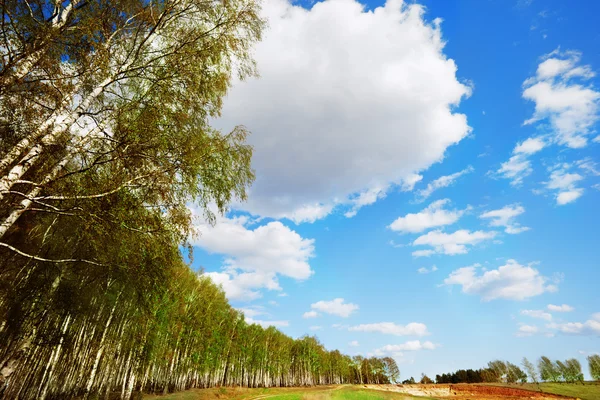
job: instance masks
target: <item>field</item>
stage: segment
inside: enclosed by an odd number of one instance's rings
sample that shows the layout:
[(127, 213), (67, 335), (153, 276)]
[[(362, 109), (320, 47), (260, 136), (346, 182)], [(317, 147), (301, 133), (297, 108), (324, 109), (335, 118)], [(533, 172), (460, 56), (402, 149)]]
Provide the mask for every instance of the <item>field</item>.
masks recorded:
[(499, 385), (471, 385), (467, 384), (449, 385), (346, 385), (305, 388), (271, 388), (267, 389), (227, 388), (199, 389), (162, 396), (146, 395), (143, 399), (160, 400), (207, 400), (211, 399), (244, 400), (258, 400), (262, 399), (283, 400), (412, 400), (420, 399), (491, 400), (513, 400), (526, 398), (536, 400), (576, 399), (587, 400), (600, 400), (600, 384), (595, 383), (577, 384), (565, 384), (543, 383), (539, 385), (531, 384)]

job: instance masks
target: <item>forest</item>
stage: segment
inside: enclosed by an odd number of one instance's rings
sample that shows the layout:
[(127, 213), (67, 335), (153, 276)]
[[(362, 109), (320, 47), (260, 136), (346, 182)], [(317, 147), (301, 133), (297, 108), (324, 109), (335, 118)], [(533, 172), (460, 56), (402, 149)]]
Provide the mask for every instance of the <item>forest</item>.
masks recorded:
[[(435, 379), (436, 383), (485, 383), (502, 382), (506, 383), (547, 382), (584, 383), (584, 377), (581, 363), (574, 358), (563, 361), (559, 360), (553, 361), (542, 355), (537, 362), (537, 367), (525, 357), (522, 361), (521, 367), (508, 361), (496, 360), (489, 362), (486, 368), (478, 369), (458, 370), (452, 373), (437, 374)], [(593, 380), (600, 381), (600, 355), (594, 354), (587, 357), (589, 372)]]
[(223, 291), (186, 262), (194, 257), (188, 240), (196, 234), (191, 207), (199, 211), (196, 217), (214, 223), (216, 213), (225, 213), (232, 201), (243, 201), (255, 176), (251, 166), (252, 148), (245, 142), (249, 132), (241, 125), (227, 133), (211, 128), (211, 120), (219, 116), (223, 99), (233, 80), (257, 75), (251, 52), (253, 44), (260, 39), (266, 22), (259, 18), (260, 5), (253, 0), (203, 1), (198, 0), (2, 1), (0, 97), (0, 397), (27, 399), (106, 398), (116, 396), (129, 400), (136, 392), (163, 393), (195, 387), (238, 385), (251, 387), (353, 383), (384, 383), (396, 380), (400, 374), (394, 359), (351, 357), (324, 348), (315, 337), (290, 338), (274, 328), (246, 323), (243, 314), (230, 306)]

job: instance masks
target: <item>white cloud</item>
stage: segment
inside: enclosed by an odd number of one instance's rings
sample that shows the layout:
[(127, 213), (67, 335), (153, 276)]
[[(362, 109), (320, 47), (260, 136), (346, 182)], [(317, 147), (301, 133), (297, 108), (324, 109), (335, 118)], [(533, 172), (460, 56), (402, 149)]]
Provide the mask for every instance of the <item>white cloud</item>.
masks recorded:
[(516, 146), (514, 150), (513, 149), (514, 154), (525, 154), (530, 155), (538, 152), (542, 150), (547, 144), (541, 137), (533, 137), (527, 139)]
[(542, 310), (522, 310), (521, 309), (520, 314), (526, 316), (533, 318), (542, 319), (548, 321), (552, 320), (552, 315)]
[(311, 308), (314, 310), (320, 311), (327, 314), (336, 315), (344, 318), (348, 317), (355, 311), (359, 309), (358, 305), (351, 303), (344, 303), (344, 298), (337, 298), (331, 301), (321, 301), (311, 304)]
[(349, 203), (351, 204), (351, 209), (344, 214), (345, 217), (350, 218), (356, 215), (357, 213), (362, 207), (373, 204), (378, 200), (385, 197), (388, 187), (386, 186), (375, 186), (359, 193), (355, 196), (349, 199)]
[(437, 271), (439, 269), (434, 265), (429, 269), (422, 267), (417, 270), (418, 273), (422, 274), (426, 274)]
[(547, 146), (547, 142), (541, 137), (533, 137), (527, 139), (524, 141), (517, 144), (513, 150), (513, 154), (508, 161), (502, 163), (500, 168), (492, 174), (506, 179), (510, 179), (513, 186), (520, 186), (523, 182), (524, 178), (530, 175), (533, 171), (529, 157), (534, 154), (540, 151)]
[(308, 311), (303, 314), (303, 318), (314, 318), (319, 316), (319, 315), (316, 311), (312, 310), (313, 311)]
[(531, 336), (539, 332), (539, 328), (536, 326), (521, 324), (516, 334), (516, 336), (522, 337)]
[(237, 206), (258, 215), (310, 221), (326, 215), (323, 208), (304, 219), (297, 217), (296, 210), (317, 205), (348, 204), (346, 200), (354, 194), (393, 184), (410, 187), (415, 174), (442, 160), (446, 149), (466, 137), (471, 132), (465, 116), (454, 109), (472, 90), (457, 79), (455, 62), (445, 56), (439, 18), (430, 23), (424, 20), (424, 8), (420, 5), (391, 0), (381, 7), (369, 11), (360, 2), (328, 0), (314, 4), (310, 10), (284, 0), (269, 0), (263, 3), (262, 14), (269, 22), (269, 27), (254, 52), (261, 78), (235, 83), (225, 100), (222, 115), (214, 124), (226, 131), (242, 123), (252, 132), (248, 141), (254, 148), (253, 164), (257, 177), (246, 203)]
[(322, 326), (311, 326), (308, 328), (312, 331), (315, 331), (323, 329), (322, 328)]
[(549, 279), (541, 275), (539, 271), (530, 266), (523, 266), (519, 264), (514, 260), (508, 260), (506, 264), (494, 270), (488, 270), (481, 274), (477, 274), (478, 265), (460, 268), (452, 272), (444, 281), (445, 285), (460, 285), (463, 293), (477, 295), (485, 301), (497, 299), (522, 300), (539, 295), (546, 292), (553, 292), (557, 290), (556, 284), (548, 284)]
[(262, 295), (258, 289), (265, 288), (269, 290), (281, 290), (274, 274), (268, 274), (255, 272), (243, 273), (234, 272), (208, 272), (204, 274), (213, 280), (214, 284), (221, 285), (227, 297), (231, 300), (249, 301), (262, 297)]
[(425, 189), (419, 190), (417, 194), (420, 201), (423, 201), (427, 198), (434, 192), (439, 189), (450, 186), (460, 177), (466, 174), (473, 172), (474, 170), (472, 166), (468, 166), (467, 168), (458, 172), (446, 176), (442, 176), (429, 183)]
[(418, 340), (408, 341), (404, 343), (396, 345), (386, 345), (373, 351), (372, 354), (379, 357), (387, 355), (396, 356), (401, 357), (405, 351), (433, 350), (440, 346), (429, 341), (422, 342)]
[(278, 275), (289, 277), (299, 280), (307, 279), (313, 272), (308, 262), (314, 254), (314, 240), (305, 238), (276, 220), (250, 230), (248, 226), (251, 221), (246, 217), (239, 217), (231, 218), (219, 217), (214, 227), (207, 224), (197, 225), (198, 237), (194, 239), (193, 244), (202, 248), (210, 253), (225, 255), (223, 272), (209, 272), (205, 274), (222, 286), (230, 300), (250, 300), (260, 297), (259, 289), (264, 288), (271, 290), (281, 290), (277, 279)]
[(450, 225), (456, 222), (469, 209), (461, 210), (447, 210), (443, 207), (451, 202), (449, 199), (443, 199), (434, 202), (420, 212), (415, 214), (409, 214), (398, 218), (387, 227), (394, 231), (403, 232), (418, 233), (430, 228)]
[(357, 347), (359, 346), (359, 342), (355, 340), (352, 341), (347, 344), (351, 347)]
[(263, 327), (264, 328), (271, 326), (278, 328), (285, 327), (289, 326), (289, 321), (279, 320), (272, 321), (262, 320), (256, 320), (252, 318), (247, 317), (246, 320), (249, 324), (257, 324)]
[(436, 252), (435, 250), (416, 250), (411, 253), (413, 257), (428, 257), (437, 253)]
[(577, 182), (581, 181), (583, 177), (576, 173), (567, 173), (569, 166), (564, 164), (553, 167), (555, 169), (551, 172), (550, 179), (546, 184), (546, 188), (557, 191), (556, 198), (557, 205), (564, 205), (572, 202), (583, 195), (584, 189), (576, 187)]
[(349, 331), (375, 332), (392, 335), (401, 336), (422, 336), (429, 335), (426, 324), (413, 322), (406, 325), (400, 325), (390, 322), (379, 322), (381, 323), (362, 324), (349, 327)]
[(574, 308), (573, 307), (566, 304), (559, 305), (549, 304), (548, 303), (547, 309), (554, 312), (570, 312), (574, 310)]
[(529, 230), (530, 228), (521, 226), (521, 225), (515, 222), (515, 218), (525, 212), (525, 207), (515, 204), (504, 207), (500, 209), (489, 211), (482, 214), (479, 218), (490, 219), (490, 226), (497, 227), (504, 227), (506, 233), (513, 234), (517, 234)]
[(589, 65), (580, 65), (581, 53), (573, 51), (562, 52), (556, 50), (544, 57), (544, 61), (538, 66), (536, 76), (527, 79), (524, 83), (523, 97), (536, 103), (534, 115), (524, 123), (529, 124), (543, 120), (548, 120), (557, 142), (562, 145), (573, 148), (580, 148), (587, 145), (588, 136), (594, 133), (593, 126), (599, 120), (600, 100), (600, 93), (587, 81), (595, 75)]
[(250, 307), (245, 307), (237, 308), (237, 310), (243, 312), (245, 317), (248, 318), (253, 318), (260, 315), (264, 315), (265, 313), (264, 309), (261, 307), (257, 306), (254, 306)]
[(589, 175), (596, 176), (600, 176), (600, 170), (597, 163), (590, 158), (589, 157), (578, 161), (576, 163), (579, 168), (583, 170)]
[(546, 326), (550, 329), (553, 329), (565, 334), (580, 335), (600, 336), (600, 313), (594, 313), (589, 319), (584, 322), (551, 323)]
[[(419, 237), (413, 242), (413, 246), (426, 245), (433, 247), (433, 250), (425, 250), (450, 255), (463, 254), (468, 252), (468, 246), (473, 246), (486, 240), (493, 239), (498, 233), (494, 231), (472, 231), (462, 229), (450, 234), (439, 230), (431, 231), (426, 234)], [(421, 253), (413, 252), (413, 256), (419, 256), (430, 255), (433, 253)]]

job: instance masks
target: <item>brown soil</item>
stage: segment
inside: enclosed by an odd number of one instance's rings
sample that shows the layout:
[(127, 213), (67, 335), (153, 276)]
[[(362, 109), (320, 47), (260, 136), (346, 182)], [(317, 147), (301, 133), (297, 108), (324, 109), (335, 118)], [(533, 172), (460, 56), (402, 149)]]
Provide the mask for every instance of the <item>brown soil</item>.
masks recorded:
[(443, 399), (447, 398), (459, 400), (513, 400), (520, 399), (551, 400), (560, 399), (565, 400), (574, 398), (532, 391), (518, 388), (471, 385), (467, 384), (445, 385), (423, 385), (417, 384), (415, 385), (367, 385), (369, 389), (398, 392), (418, 396), (425, 396), (439, 398)]

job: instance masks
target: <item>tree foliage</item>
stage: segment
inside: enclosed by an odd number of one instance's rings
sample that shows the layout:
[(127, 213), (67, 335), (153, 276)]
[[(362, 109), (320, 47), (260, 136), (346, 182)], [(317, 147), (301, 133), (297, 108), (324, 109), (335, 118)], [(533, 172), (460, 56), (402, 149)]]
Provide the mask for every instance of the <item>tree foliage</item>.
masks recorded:
[(600, 381), (600, 355), (596, 354), (587, 357), (588, 365), (590, 374), (593, 380)]

